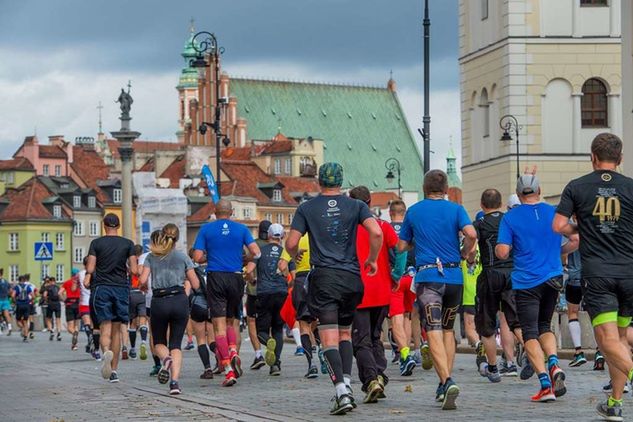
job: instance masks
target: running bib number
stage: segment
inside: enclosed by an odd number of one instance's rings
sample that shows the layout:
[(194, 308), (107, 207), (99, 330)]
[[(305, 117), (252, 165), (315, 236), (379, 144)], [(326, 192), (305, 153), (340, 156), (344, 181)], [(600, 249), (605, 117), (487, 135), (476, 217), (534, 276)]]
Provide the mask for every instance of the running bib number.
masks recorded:
[(621, 213), (621, 205), (620, 200), (616, 197), (604, 197), (601, 196), (597, 198), (594, 208), (592, 212), (592, 216), (600, 218), (600, 222), (611, 221), (618, 221), (620, 217)]

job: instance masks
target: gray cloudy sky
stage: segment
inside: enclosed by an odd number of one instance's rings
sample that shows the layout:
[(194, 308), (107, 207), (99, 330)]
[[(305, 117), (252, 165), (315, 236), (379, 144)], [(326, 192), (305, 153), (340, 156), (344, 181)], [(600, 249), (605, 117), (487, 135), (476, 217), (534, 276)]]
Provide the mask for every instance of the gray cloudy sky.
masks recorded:
[[(119, 0), (19, 0), (0, 0), (0, 158), (10, 157), (26, 135), (36, 133), (42, 139), (51, 134), (63, 134), (69, 139), (79, 136), (95, 136), (97, 129), (97, 103), (102, 100), (104, 131), (109, 132), (118, 128), (116, 97), (121, 86), (132, 80), (133, 108), (133, 128), (142, 132), (141, 139), (174, 140), (177, 127), (177, 94), (175, 88), (183, 62), (180, 53), (188, 34), (189, 20), (194, 17), (196, 29), (215, 32), (226, 51), (223, 59), (224, 69), (233, 75), (266, 78), (384, 85), (393, 69), (401, 101), (413, 131), (422, 125), (422, 0), (191, 0), (187, 1)], [(432, 130), (434, 155), (432, 165), (443, 167), (449, 137), (454, 136), (454, 148), (458, 153), (460, 136), (457, 0), (430, 0), (432, 20)]]

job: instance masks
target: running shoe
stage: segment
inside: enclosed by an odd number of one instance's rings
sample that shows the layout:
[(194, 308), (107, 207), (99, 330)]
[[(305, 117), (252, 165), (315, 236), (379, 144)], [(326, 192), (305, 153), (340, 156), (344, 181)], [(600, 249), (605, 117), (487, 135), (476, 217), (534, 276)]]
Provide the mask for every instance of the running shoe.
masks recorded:
[(159, 365), (154, 365), (152, 368), (152, 369), (149, 374), (149, 376), (157, 376), (158, 372), (159, 373), (161, 366)]
[(515, 348), (515, 352), (516, 362), (521, 363), (525, 352), (523, 345), (519, 342), (517, 342)]
[(297, 356), (302, 356), (304, 355), (304, 351), (303, 347), (297, 347), (295, 352), (294, 355)]
[(113, 356), (113, 352), (109, 350), (104, 353), (103, 357), (103, 361), (101, 371), (102, 377), (105, 379), (109, 379), (111, 375), (113, 372), (111, 364), (112, 362)]
[(309, 368), (307, 373), (306, 373), (304, 377), (308, 379), (311, 379), (318, 378), (318, 370), (317, 368), (313, 363)]
[(258, 370), (262, 367), (265, 366), (265, 362), (263, 357), (261, 356), (256, 356), (254, 359), (253, 363), (250, 365), (250, 369), (253, 370)]
[(241, 359), (238, 354), (234, 349), (230, 353), (230, 363), (237, 379), (243, 375), (243, 371), (241, 367)]
[(133, 360), (136, 360), (137, 358), (137, 354), (135, 348), (130, 348), (129, 353), (129, 358)]
[(383, 374), (377, 376), (378, 381), (380, 384), (383, 390), (378, 396), (378, 399), (385, 399), (386, 397), (385, 393), (386, 385), (388, 384), (389, 380), (387, 376)]
[(108, 379), (110, 383), (117, 383), (119, 382), (119, 378), (116, 372), (117, 371), (112, 371)]
[(411, 376), (416, 365), (415, 361), (413, 360), (412, 356), (408, 355), (406, 359), (400, 359), (400, 375), (403, 376)]
[(10, 326), (6, 335), (9, 336), (11, 336), (12, 330), (12, 329)]
[(147, 346), (145, 343), (141, 343), (140, 348), (140, 359), (144, 361), (145, 360), (146, 360), (148, 356), (147, 351)]
[(371, 403), (378, 403), (378, 395), (384, 391), (383, 388), (377, 379), (373, 379), (370, 383), (367, 388), (366, 394), (362, 402), (366, 404)]
[(279, 365), (277, 364), (275, 364), (270, 367), (269, 374), (271, 376), (280, 376), (281, 374), (281, 370)]
[(604, 371), (605, 367), (605, 361), (604, 357), (601, 352), (598, 349), (595, 354), (593, 370), (596, 371)]
[(23, 336), (23, 342), (26, 343), (28, 342), (28, 340), (27, 336)]
[(556, 401), (556, 397), (552, 388), (553, 387), (546, 387), (548, 388), (543, 388), (533, 396), (531, 397), (531, 401), (534, 402), (551, 402)]
[(78, 350), (78, 346), (75, 344), (76, 345), (71, 345), (71, 351), (76, 351)]
[(102, 357), (99, 351), (95, 351), (92, 353), (92, 357), (97, 361), (102, 361)]
[(566, 394), (566, 388), (565, 381), (566, 377), (564, 371), (557, 365), (553, 365), (549, 370), (549, 374), (552, 381), (554, 393), (556, 397), (560, 397)]
[(422, 345), (420, 350), (422, 362), (422, 368), (425, 370), (429, 370), (433, 368), (433, 362), (429, 346), (426, 343)]
[(502, 374), (500, 369), (500, 374), (503, 376), (514, 377), (518, 376), (518, 369), (516, 365), (517, 364), (512, 363), (511, 365), (507, 365), (507, 363), (506, 363), (503, 369), (506, 370)]
[(181, 390), (177, 381), (171, 381), (169, 385), (170, 391), (169, 389), (169, 394), (172, 395), (177, 395), (181, 394)]
[(189, 351), (195, 348), (193, 341), (188, 341), (184, 349), (188, 351)]
[(225, 379), (222, 383), (222, 387), (229, 387), (235, 385), (237, 382), (237, 378), (234, 373), (232, 369), (225, 374)]
[(34, 334), (35, 333), (31, 332), (29, 334), (29, 339), (34, 339)]
[(476, 357), (476, 367), (479, 371), (483, 362), (487, 362), (484, 345), (480, 340), (476, 345), (475, 347)]
[(529, 361), (526, 353), (524, 353), (522, 357), (522, 361), (521, 364), (522, 368), (520, 374), (520, 379), (522, 380), (526, 380), (530, 378), (534, 375), (534, 370)]
[(276, 341), (273, 337), (269, 338), (266, 344), (266, 350), (264, 356), (265, 363), (269, 366), (271, 366), (275, 364), (276, 360), (275, 350), (276, 346)]
[(572, 367), (577, 367), (585, 364), (587, 361), (583, 352), (578, 352), (580, 353), (575, 354), (572, 360), (570, 361), (569, 366)]
[(486, 373), (488, 369), (488, 363), (484, 361), (484, 362), (481, 363), (478, 369), (480, 376), (485, 377), (486, 377)]
[(392, 353), (392, 359), (391, 363), (398, 363), (400, 360), (400, 353), (396, 351), (397, 352)]
[(420, 350), (418, 349), (419, 350), (415, 350), (412, 355), (414, 360), (416, 363), (416, 365), (422, 365), (422, 359)]
[(158, 382), (161, 384), (165, 384), (170, 380), (171, 374), (170, 370), (173, 362), (172, 361), (171, 357), (168, 356), (163, 360), (162, 365), (157, 375)]
[(49, 341), (53, 341), (54, 339), (54, 334), (51, 330), (49, 337)]
[[(611, 379), (607, 384), (603, 386), (602, 390), (603, 392), (608, 394), (612, 392), (612, 384)], [(624, 388), (623, 393), (628, 394), (631, 390), (631, 386), (629, 382), (627, 381), (625, 384)]]
[(444, 392), (444, 397), (442, 403), (442, 410), (456, 410), (456, 400), (459, 394), (460, 390), (459, 388), (451, 378), (448, 378), (443, 388)]
[(330, 415), (343, 415), (354, 409), (351, 398), (347, 395), (343, 395), (339, 397), (334, 396), (332, 399), (333, 405), (330, 411)]
[(62, 341), (62, 338), (60, 333), (57, 333), (57, 338), (56, 336), (57, 341), (60, 341), (58, 342)]
[(320, 363), (320, 370), (322, 374), (328, 374), (328, 369), (327, 364), (325, 360), (323, 352), (320, 346), (318, 349), (317, 357), (318, 356)]
[(91, 344), (87, 344), (85, 347), (85, 351), (86, 353), (90, 353), (92, 352), (91, 348)]
[(501, 376), (497, 367), (494, 371), (491, 371), (489, 366), (486, 366), (485, 376), (487, 377), (490, 382), (495, 383), (501, 382)]
[(438, 402), (443, 402), (444, 398), (444, 385), (440, 382), (436, 390), (436, 394), (435, 401)]
[(622, 406), (619, 404), (614, 404), (613, 406), (609, 406), (608, 401), (604, 401), (606, 402), (599, 403), (596, 408), (597, 413), (601, 416), (604, 420), (609, 421), (619, 422), (624, 420), (622, 416)]
[(222, 374), (224, 370), (220, 366), (216, 360), (216, 364), (213, 370), (213, 374), (216, 375)]
[(213, 371), (211, 368), (208, 368), (204, 370), (204, 372), (198, 377), (201, 379), (213, 379), (214, 376)]
[(127, 360), (128, 358), (128, 351), (126, 346), (124, 346), (123, 345), (121, 354), (122, 356), (122, 360)]

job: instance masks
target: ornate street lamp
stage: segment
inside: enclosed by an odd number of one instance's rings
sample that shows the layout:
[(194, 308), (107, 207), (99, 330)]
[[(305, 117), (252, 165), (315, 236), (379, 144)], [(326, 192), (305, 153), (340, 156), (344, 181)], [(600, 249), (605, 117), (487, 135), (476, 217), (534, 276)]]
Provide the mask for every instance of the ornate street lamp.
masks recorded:
[(500, 120), (499, 124), (501, 129), (503, 130), (503, 134), (500, 140), (504, 142), (510, 142), (513, 140), (512, 133), (514, 133), (516, 140), (516, 172), (517, 180), (520, 176), (520, 168), (519, 145), (519, 136), (521, 127), (518, 123), (517, 119), (512, 115), (504, 115)]
[(397, 173), (398, 193), (398, 198), (402, 198), (401, 173), (401, 166), (399, 161), (395, 158), (392, 157), (387, 159), (385, 163), (385, 167), (388, 171), (386, 177), (388, 183), (392, 183), (396, 177), (394, 174), (395, 171)]

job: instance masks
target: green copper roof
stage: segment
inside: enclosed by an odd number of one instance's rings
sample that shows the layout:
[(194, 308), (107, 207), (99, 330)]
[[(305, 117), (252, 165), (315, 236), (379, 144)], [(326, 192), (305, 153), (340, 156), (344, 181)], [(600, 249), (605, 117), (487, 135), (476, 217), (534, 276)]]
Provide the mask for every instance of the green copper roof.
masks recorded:
[(194, 35), (193, 28), (191, 28), (191, 33), (188, 39), (185, 43), (183, 50), (181, 54), (185, 62), (185, 66), (182, 70), (181, 75), (179, 79), (178, 89), (183, 88), (188, 88), (197, 87), (198, 79), (198, 73), (196, 69), (192, 68), (189, 64), (191, 59), (196, 57), (197, 53), (193, 46), (193, 37)]
[(339, 162), (344, 168), (344, 188), (362, 184), (374, 191), (396, 188), (395, 183), (389, 184), (385, 178), (387, 171), (384, 164), (388, 158), (395, 157), (401, 162), (402, 184), (405, 191), (421, 191), (423, 175), (422, 160), (396, 94), (384, 88), (380, 88), (256, 80), (230, 78), (230, 95), (238, 98), (238, 115), (248, 120), (248, 138), (258, 140), (271, 139), (280, 131), (286, 136), (299, 138), (310, 136), (325, 141), (325, 160)]
[(446, 157), (447, 163), (447, 172), (449, 187), (457, 187), (461, 188), (462, 184), (461, 180), (457, 173), (456, 162), (456, 157), (452, 147), (450, 147)]

